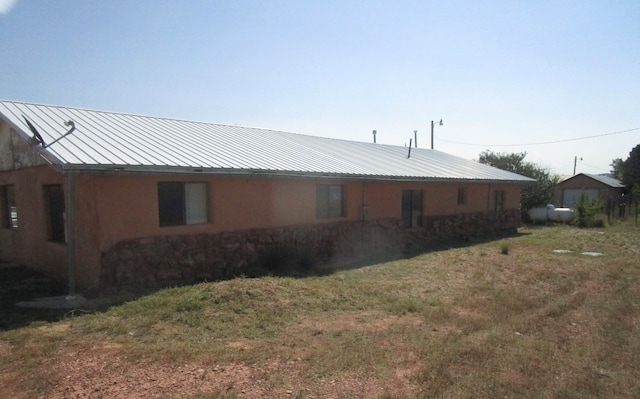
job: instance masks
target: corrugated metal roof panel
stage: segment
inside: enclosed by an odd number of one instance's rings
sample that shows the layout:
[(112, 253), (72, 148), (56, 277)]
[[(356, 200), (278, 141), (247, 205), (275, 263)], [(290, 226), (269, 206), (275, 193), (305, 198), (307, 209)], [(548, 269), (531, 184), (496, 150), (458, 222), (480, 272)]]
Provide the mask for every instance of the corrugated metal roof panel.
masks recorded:
[(613, 188), (624, 188), (625, 186), (621, 181), (610, 176), (603, 175), (599, 175), (583, 173), (579, 173), (579, 174), (569, 177), (563, 180), (563, 182), (574, 178), (578, 176), (583, 175)]
[(131, 168), (142, 167), (146, 170), (164, 170), (168, 168), (199, 168), (211, 172), (335, 175), (340, 176), (398, 179), (453, 179), (532, 182), (529, 178), (434, 150), (411, 148), (411, 157), (407, 159), (408, 147), (386, 145), (317, 137), (266, 129), (215, 124), (74, 108), (7, 101), (0, 101), (0, 115), (29, 138), (31, 134), (23, 115), (37, 128), (45, 143), (51, 143), (68, 131), (63, 122), (74, 120), (76, 128), (75, 132), (43, 149), (43, 156), (66, 169), (111, 169), (115, 167)]

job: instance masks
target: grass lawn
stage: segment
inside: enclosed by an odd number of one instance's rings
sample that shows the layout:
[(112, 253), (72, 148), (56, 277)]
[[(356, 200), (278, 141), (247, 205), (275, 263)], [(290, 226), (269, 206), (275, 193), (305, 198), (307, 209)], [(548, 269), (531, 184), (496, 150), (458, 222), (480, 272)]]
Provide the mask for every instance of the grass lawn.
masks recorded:
[(27, 398), (349, 398), (640, 398), (640, 227), (628, 223), (597, 229), (580, 229), (568, 226), (521, 228), (517, 236), (426, 253), (416, 257), (336, 272), (322, 277), (237, 279), (162, 290), (98, 312), (70, 314), (56, 322), (43, 321), (0, 332), (0, 397)]

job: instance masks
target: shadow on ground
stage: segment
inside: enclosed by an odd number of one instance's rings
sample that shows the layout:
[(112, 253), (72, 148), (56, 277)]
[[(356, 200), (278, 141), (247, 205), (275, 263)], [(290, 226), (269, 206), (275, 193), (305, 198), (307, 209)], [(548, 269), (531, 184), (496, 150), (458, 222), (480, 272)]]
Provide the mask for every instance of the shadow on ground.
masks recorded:
[[(16, 306), (17, 302), (32, 301), (38, 298), (54, 297), (66, 295), (66, 281), (53, 279), (43, 274), (19, 265), (8, 263), (0, 263), (0, 331), (4, 331), (23, 327), (35, 322), (52, 322), (60, 320), (75, 313), (67, 309), (24, 308)], [(530, 234), (518, 232), (514, 234), (479, 237), (467, 240), (435, 241), (412, 248), (406, 248), (402, 254), (398, 254), (386, 256), (377, 256), (357, 257), (335, 260), (329, 264), (303, 268), (293, 267), (276, 268), (271, 270), (264, 270), (254, 275), (242, 275), (250, 278), (254, 277), (273, 276), (301, 278), (328, 275), (344, 270), (361, 268), (377, 264), (415, 257), (426, 253), (442, 251), (450, 249), (470, 246)], [(163, 288), (158, 288), (132, 293), (122, 293), (107, 297), (99, 297), (91, 299), (87, 311), (103, 311), (114, 305), (150, 294)]]
[(63, 317), (68, 310), (20, 308), (15, 304), (22, 301), (29, 301), (37, 298), (64, 295), (66, 288), (64, 281), (52, 279), (40, 273), (19, 265), (8, 263), (0, 263), (0, 330), (9, 330), (25, 326), (38, 321), (57, 321)]

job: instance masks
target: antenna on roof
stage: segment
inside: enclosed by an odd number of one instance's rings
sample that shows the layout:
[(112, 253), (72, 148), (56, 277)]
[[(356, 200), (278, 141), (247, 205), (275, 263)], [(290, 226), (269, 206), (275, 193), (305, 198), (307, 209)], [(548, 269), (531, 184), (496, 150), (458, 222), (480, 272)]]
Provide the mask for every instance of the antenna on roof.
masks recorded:
[(411, 137), (410, 139), (408, 149), (408, 154), (407, 158), (409, 159), (411, 154), (412, 141)]
[(35, 127), (26, 117), (27, 116), (22, 115), (29, 128), (33, 134), (32, 141), (33, 145), (41, 144), (43, 148), (45, 148), (57, 142), (73, 132), (76, 128), (75, 123), (71, 120), (64, 122), (64, 126), (70, 126), (71, 128), (64, 134), (55, 140), (48, 144), (45, 144), (43, 139)]
[(33, 134), (33, 136), (31, 140), (34, 145), (40, 144), (44, 147), (46, 146), (41, 136), (35, 127), (26, 117), (26, 116), (22, 115), (29, 128)]
[(70, 130), (65, 133), (65, 134), (61, 136), (57, 139), (50, 143), (46, 146), (42, 146), (45, 147), (46, 149), (46, 147), (51, 145), (57, 142), (73, 132), (76, 128), (75, 129), (75, 124), (72, 120), (68, 120), (70, 121), (64, 122), (65, 126), (71, 126)]

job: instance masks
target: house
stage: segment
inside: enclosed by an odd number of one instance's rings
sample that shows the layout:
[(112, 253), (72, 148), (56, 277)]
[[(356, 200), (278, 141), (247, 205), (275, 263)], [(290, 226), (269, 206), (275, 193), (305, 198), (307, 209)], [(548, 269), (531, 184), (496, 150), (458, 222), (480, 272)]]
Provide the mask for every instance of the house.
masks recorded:
[(258, 264), (274, 245), (299, 247), (322, 262), (393, 250), (431, 240), (516, 230), (520, 222), (520, 188), (532, 179), (433, 150), (322, 138), (271, 130), (0, 100), (0, 176), (2, 224), (0, 231), (0, 257), (68, 278), (70, 294), (78, 288), (97, 291), (130, 290), (234, 276)]
[(622, 182), (612, 177), (605, 175), (598, 175), (581, 173), (565, 179), (556, 185), (554, 194), (555, 200), (562, 207), (572, 208), (582, 195), (602, 200), (604, 204), (616, 203), (625, 191), (625, 187)]

